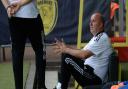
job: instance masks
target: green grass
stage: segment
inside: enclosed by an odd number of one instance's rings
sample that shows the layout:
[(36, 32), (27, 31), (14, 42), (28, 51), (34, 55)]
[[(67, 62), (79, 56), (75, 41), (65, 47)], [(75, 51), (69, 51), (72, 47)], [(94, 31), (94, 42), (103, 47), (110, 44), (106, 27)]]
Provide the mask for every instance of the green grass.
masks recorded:
[(23, 73), (24, 71), (23, 76), (23, 80), (24, 86), (28, 75), (28, 74), (30, 67), (30, 61), (25, 61), (24, 64), (24, 68)]
[[(12, 67), (12, 63), (10, 62), (3, 62), (5, 63), (0, 63), (0, 89), (15, 89), (14, 82), (13, 72)], [(25, 61), (24, 64), (24, 79), (23, 80), (25, 85), (25, 80), (26, 80), (29, 69), (30, 62), (29, 61)]]

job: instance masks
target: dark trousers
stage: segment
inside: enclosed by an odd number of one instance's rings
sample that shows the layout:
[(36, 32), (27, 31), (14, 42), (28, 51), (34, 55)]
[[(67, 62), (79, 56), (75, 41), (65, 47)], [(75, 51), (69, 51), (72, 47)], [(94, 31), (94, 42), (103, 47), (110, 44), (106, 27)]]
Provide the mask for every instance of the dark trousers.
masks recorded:
[[(45, 55), (45, 52), (43, 51), (44, 45), (43, 46), (44, 36), (43, 36), (42, 38), (41, 33), (44, 29), (43, 30), (43, 26), (40, 16), (36, 17), (38, 18), (21, 18), (13, 17), (10, 19), (9, 20), (10, 25), (10, 29), (12, 45), (12, 53), (13, 69), (14, 73), (15, 85), (16, 89), (23, 89), (23, 59), (25, 46), (26, 40), (28, 37), (30, 41), (33, 49), (35, 53), (36, 59), (35, 61), (36, 65), (36, 71), (37, 79), (38, 89), (40, 89), (44, 87), (45, 87), (45, 73), (46, 59), (42, 57), (46, 56)], [(41, 39), (43, 38), (43, 40)], [(44, 32), (43, 33), (44, 35)]]
[(88, 65), (84, 65), (84, 61), (80, 59), (79, 59), (67, 54), (62, 54), (61, 70), (60, 73), (59, 81), (62, 85), (61, 87), (62, 89), (66, 89), (68, 88), (68, 84), (71, 74), (79, 84), (84, 87), (84, 86), (89, 85), (101, 84), (102, 82), (102, 80), (96, 75), (95, 75), (93, 71), (94, 69)]

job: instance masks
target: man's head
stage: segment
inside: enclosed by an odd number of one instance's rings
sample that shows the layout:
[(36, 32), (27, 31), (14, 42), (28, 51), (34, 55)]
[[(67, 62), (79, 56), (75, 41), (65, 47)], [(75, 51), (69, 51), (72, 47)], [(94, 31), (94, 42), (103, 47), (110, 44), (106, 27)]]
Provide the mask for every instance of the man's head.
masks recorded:
[(95, 13), (91, 16), (90, 23), (90, 30), (93, 35), (95, 35), (100, 32), (104, 30), (104, 20), (103, 16), (99, 13)]

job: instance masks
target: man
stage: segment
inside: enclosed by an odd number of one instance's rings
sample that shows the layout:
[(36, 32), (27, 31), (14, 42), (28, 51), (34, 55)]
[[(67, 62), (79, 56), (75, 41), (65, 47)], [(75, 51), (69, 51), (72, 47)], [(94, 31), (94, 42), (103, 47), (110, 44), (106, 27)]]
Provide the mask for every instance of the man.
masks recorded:
[(36, 57), (35, 64), (36, 62), (36, 74), (37, 86), (36, 84), (37, 89), (46, 89), (45, 84), (45, 68), (46, 64), (45, 53), (43, 50), (45, 48), (43, 42), (44, 44), (44, 35), (42, 40), (41, 32), (43, 32), (43, 36), (44, 34), (43, 30), (44, 30), (42, 21), (36, 6), (36, 0), (2, 0), (3, 3), (7, 11), (9, 19), (10, 31), (11, 35), (12, 47), (12, 55), (13, 67), (15, 83), (15, 88), (18, 89), (23, 89), (23, 60), (25, 45), (26, 40), (28, 37), (30, 41), (34, 50)]
[(57, 84), (55, 89), (66, 89), (68, 88), (68, 84), (71, 74), (79, 84), (84, 87), (84, 86), (88, 85), (101, 84), (103, 81), (105, 77), (107, 70), (108, 62), (108, 58), (109, 56), (112, 52), (112, 48), (111, 44), (107, 35), (104, 31), (104, 21), (103, 16), (99, 13), (95, 13), (91, 16), (90, 23), (90, 31), (93, 35), (93, 37), (89, 42), (82, 50), (76, 49), (71, 48), (66, 46), (63, 41), (63, 39), (61, 42), (57, 40), (56, 39), (55, 48), (55, 52), (58, 53), (62, 53), (61, 72), (59, 79), (58, 84)]

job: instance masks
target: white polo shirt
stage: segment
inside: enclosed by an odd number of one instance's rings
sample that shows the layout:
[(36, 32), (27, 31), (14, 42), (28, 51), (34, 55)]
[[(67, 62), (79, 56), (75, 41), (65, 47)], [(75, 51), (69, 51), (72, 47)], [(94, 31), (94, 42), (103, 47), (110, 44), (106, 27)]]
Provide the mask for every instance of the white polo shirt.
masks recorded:
[[(18, 12), (13, 16), (15, 17), (28, 18), (36, 18), (39, 13), (36, 5), (36, 0), (32, 0), (31, 2), (21, 7)], [(9, 0), (10, 5), (13, 3), (21, 1), (19, 0)]]
[(98, 35), (93, 37), (89, 42), (83, 49), (84, 50), (90, 50), (94, 55), (86, 59), (85, 60), (84, 64), (86, 65), (87, 64), (94, 68), (94, 73), (98, 76), (99, 76), (103, 81), (107, 72), (108, 64), (109, 61), (108, 60), (109, 55), (111, 54), (113, 49), (112, 48), (109, 38), (106, 33), (103, 32), (99, 34)]

